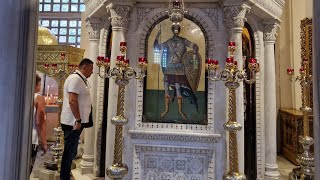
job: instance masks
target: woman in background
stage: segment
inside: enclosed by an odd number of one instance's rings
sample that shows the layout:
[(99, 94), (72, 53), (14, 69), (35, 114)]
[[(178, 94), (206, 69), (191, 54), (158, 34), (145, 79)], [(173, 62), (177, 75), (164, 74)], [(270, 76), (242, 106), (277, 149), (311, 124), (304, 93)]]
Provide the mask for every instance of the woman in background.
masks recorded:
[(40, 76), (36, 74), (35, 94), (34, 97), (34, 113), (33, 122), (32, 137), (32, 141), (31, 162), (30, 173), (32, 172), (33, 166), (36, 158), (37, 152), (39, 146), (40, 144), (40, 147), (43, 151), (43, 155), (45, 154), (48, 148), (47, 146), (46, 133), (45, 109), (45, 98), (37, 93), (40, 92), (41, 86), (41, 80)]

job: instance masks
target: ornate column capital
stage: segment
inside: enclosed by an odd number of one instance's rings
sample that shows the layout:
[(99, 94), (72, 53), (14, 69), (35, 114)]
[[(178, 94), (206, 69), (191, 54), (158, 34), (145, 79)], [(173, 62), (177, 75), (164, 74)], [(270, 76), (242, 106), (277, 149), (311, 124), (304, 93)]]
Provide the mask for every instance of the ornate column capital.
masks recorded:
[(109, 15), (107, 16), (102, 17), (102, 23), (103, 21), (102, 28), (103, 28), (107, 30), (109, 30), (111, 23), (111, 19), (110, 21), (111, 17)]
[(99, 40), (100, 36), (100, 30), (102, 29), (103, 25), (103, 24), (100, 18), (89, 18), (87, 19), (86, 20), (86, 27), (89, 34), (89, 39), (92, 40)]
[(267, 42), (273, 42), (273, 44), (276, 40), (277, 32), (279, 26), (278, 23), (274, 22), (270, 23), (271, 22), (265, 22), (264, 25), (263, 29), (264, 37), (264, 41)]
[(128, 25), (129, 15), (131, 10), (131, 6), (127, 5), (123, 5), (115, 4), (112, 3), (108, 5), (107, 8), (110, 12), (111, 16), (111, 24), (113, 28), (122, 28), (127, 29)]
[(228, 30), (229, 29), (242, 29), (246, 20), (245, 15), (249, 12), (251, 8), (248, 5), (244, 4), (243, 4), (241, 5), (227, 6), (223, 7), (223, 9), (225, 17), (225, 24)]

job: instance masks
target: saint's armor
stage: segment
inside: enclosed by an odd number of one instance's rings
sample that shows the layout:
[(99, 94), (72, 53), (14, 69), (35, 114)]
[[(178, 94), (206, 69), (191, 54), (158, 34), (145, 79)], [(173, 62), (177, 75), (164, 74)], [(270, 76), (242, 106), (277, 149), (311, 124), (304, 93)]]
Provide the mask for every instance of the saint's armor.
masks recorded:
[[(194, 105), (198, 111), (197, 97), (195, 95), (196, 89), (198, 85), (199, 78), (194, 78), (193, 73), (194, 69), (196, 69), (197, 75), (201, 66), (201, 58), (198, 52), (198, 45), (190, 41), (185, 38), (178, 36), (180, 29), (180, 25), (172, 25), (173, 36), (165, 42), (159, 44), (160, 30), (158, 33), (155, 40), (154, 44), (154, 48), (162, 51), (161, 59), (161, 63), (162, 71), (164, 75), (165, 100), (165, 111), (161, 115), (163, 118), (169, 111), (169, 105), (170, 99), (174, 100), (175, 96), (177, 97), (178, 107), (179, 113), (183, 119), (187, 119), (186, 115), (182, 110), (182, 102), (183, 98), (188, 99), (190, 103)], [(169, 93), (169, 86), (173, 89), (174, 93), (171, 97)], [(194, 49), (191, 51), (187, 51), (187, 47)], [(192, 68), (192, 70), (189, 69)], [(187, 72), (190, 71), (190, 73)]]

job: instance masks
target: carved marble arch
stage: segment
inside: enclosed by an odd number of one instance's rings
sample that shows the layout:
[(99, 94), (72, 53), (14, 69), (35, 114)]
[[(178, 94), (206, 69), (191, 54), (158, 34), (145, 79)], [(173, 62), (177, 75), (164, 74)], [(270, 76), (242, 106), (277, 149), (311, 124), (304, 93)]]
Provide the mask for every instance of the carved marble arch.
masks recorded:
[[(261, 81), (261, 76), (262, 78), (263, 71), (260, 71), (256, 76), (255, 91), (255, 95), (256, 109), (255, 107), (256, 115), (256, 147), (256, 151), (257, 157), (256, 155), (257, 173), (257, 179), (263, 179), (264, 175), (264, 154), (263, 150), (264, 148), (264, 144), (263, 139), (264, 141), (263, 132), (264, 130), (262, 125), (264, 124), (264, 116), (262, 108), (263, 96), (263, 89)], [(251, 29), (253, 34), (252, 34), (254, 41), (253, 40), (254, 52), (255, 57), (260, 64), (262, 69), (263, 67), (263, 56), (261, 56), (261, 50), (263, 46), (263, 37), (259, 35), (259, 25), (257, 22), (261, 21), (260, 20), (259, 18), (253, 15), (249, 15), (245, 18), (247, 18), (246, 24), (250, 26)]]
[[(174, 121), (165, 122), (161, 121), (161, 112), (159, 115), (160, 118), (159, 121), (149, 121), (146, 119), (144, 119), (144, 106), (145, 91), (147, 84), (147, 79), (143, 82), (138, 83), (137, 98), (137, 105), (136, 124), (135, 122), (136, 129), (169, 129), (186, 130), (205, 131), (209, 131), (212, 133), (214, 128), (213, 117), (213, 110), (214, 104), (213, 91), (211, 85), (208, 85), (205, 76), (205, 72), (204, 67), (200, 69), (202, 69), (203, 83), (204, 98), (203, 99), (205, 106), (201, 108), (205, 108), (205, 121), (199, 122), (190, 123), (190, 116), (185, 119), (181, 118), (181, 120), (176, 122)], [(210, 49), (213, 49), (213, 34), (210, 29), (209, 23), (212, 23), (200, 18), (200, 16), (195, 16), (196, 13), (193, 11), (189, 11), (185, 16), (186, 21), (188, 21), (192, 23), (198, 27), (198, 31), (203, 35), (203, 43), (202, 47), (204, 47), (202, 55), (199, 50), (201, 58), (201, 63), (204, 65), (206, 59), (210, 53)], [(141, 38), (140, 43), (140, 56), (148, 57), (148, 48), (153, 47), (154, 42), (150, 42), (153, 44), (149, 46), (149, 39), (150, 35), (156, 36), (157, 35), (151, 34), (156, 25), (165, 20), (168, 19), (168, 15), (163, 12), (158, 13), (153, 17), (147, 19), (152, 19), (153, 21), (151, 25), (150, 22), (146, 22), (147, 28), (143, 29)], [(175, 111), (179, 112), (178, 99), (176, 95), (175, 102), (170, 102), (169, 106), (175, 103)], [(163, 96), (158, 103), (163, 103), (161, 111), (165, 110), (165, 102), (164, 89), (163, 91)], [(184, 103), (189, 103), (187, 99), (183, 99)], [(207, 103), (207, 99), (210, 99), (210, 103)], [(191, 37), (183, 37), (187, 39)], [(183, 113), (186, 110), (182, 109)], [(160, 80), (161, 82), (163, 84), (163, 80)], [(206, 90), (211, 89), (210, 92)], [(189, 47), (188, 50), (192, 50)], [(151, 74), (151, 71), (147, 72)], [(206, 115), (210, 113), (210, 116)], [(169, 30), (171, 31), (171, 27)]]
[[(300, 24), (301, 31), (300, 35), (301, 41), (301, 63), (305, 58), (308, 62), (308, 65), (306, 70), (307, 74), (308, 75), (312, 75), (312, 19), (308, 18), (304, 18), (306, 19), (301, 20), (301, 26)], [(310, 98), (309, 97), (311, 109), (313, 106), (313, 98)], [(310, 91), (310, 97), (313, 97), (313, 93), (314, 92)], [(301, 103), (305, 104), (304, 99), (302, 99), (303, 102)], [(311, 84), (311, 88), (312, 90), (312, 86)]]
[[(256, 156), (252, 156), (252, 154), (256, 154), (256, 115), (256, 110), (255, 108), (256, 104), (255, 87), (255, 83), (251, 85), (244, 83), (243, 87), (244, 97), (244, 136), (244, 151), (246, 152), (244, 156), (245, 164), (245, 169), (244, 171), (248, 179), (256, 179), (256, 172), (251, 171), (256, 168)], [(244, 62), (244, 70), (245, 68), (248, 76), (250, 72), (248, 66), (250, 58), (255, 58), (255, 47), (253, 33), (252, 29), (248, 23), (245, 23), (242, 34), (242, 54)]]

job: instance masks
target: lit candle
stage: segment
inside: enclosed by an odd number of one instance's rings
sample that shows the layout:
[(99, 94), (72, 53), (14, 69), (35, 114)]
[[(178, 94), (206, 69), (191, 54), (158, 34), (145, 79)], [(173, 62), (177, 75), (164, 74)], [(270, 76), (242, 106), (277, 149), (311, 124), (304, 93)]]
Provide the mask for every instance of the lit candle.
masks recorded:
[(289, 73), (294, 72), (294, 69), (292, 68), (288, 68), (287, 71)]
[(211, 64), (212, 63), (212, 59), (210, 58), (209, 57), (206, 61), (207, 64)]
[(117, 56), (117, 60), (119, 61), (123, 61), (124, 60), (124, 56)]
[(231, 41), (229, 42), (229, 46), (235, 46), (235, 42)]
[(47, 88), (47, 92), (46, 96), (48, 99), (49, 94), (49, 90), (50, 86), (48, 84)]
[(249, 63), (256, 63), (258, 61), (254, 58), (250, 58)]
[(106, 63), (110, 63), (110, 59), (107, 57), (106, 56), (104, 60)]
[(300, 72), (304, 72), (305, 70), (302, 66), (300, 69)]
[(142, 57), (140, 57), (138, 61), (141, 62), (146, 62), (146, 59)]
[(233, 63), (233, 58), (226, 58), (226, 62), (229, 63)]

